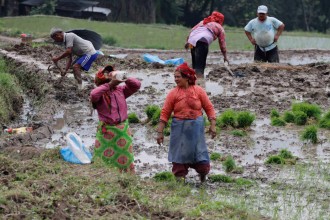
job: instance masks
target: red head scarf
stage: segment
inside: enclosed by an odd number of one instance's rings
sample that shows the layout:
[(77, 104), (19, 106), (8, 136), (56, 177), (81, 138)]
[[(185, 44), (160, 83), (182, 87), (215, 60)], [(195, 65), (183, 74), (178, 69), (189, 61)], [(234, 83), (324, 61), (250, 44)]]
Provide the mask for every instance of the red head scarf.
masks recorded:
[(195, 70), (189, 67), (186, 62), (182, 64), (177, 67), (175, 71), (177, 71), (181, 73), (183, 75), (188, 78), (188, 81), (189, 85), (195, 85), (196, 79), (197, 79)]
[(222, 13), (215, 11), (213, 12), (212, 13), (212, 14), (203, 20), (203, 23), (204, 25), (210, 22), (216, 22), (220, 24), (221, 25), (223, 25), (224, 19), (224, 15)]
[(112, 66), (109, 65), (104, 68), (100, 69), (95, 75), (95, 79), (94, 81), (96, 85), (97, 86), (101, 85), (110, 81), (110, 79), (105, 75), (104, 74), (105, 71), (111, 72), (115, 70), (114, 69)]

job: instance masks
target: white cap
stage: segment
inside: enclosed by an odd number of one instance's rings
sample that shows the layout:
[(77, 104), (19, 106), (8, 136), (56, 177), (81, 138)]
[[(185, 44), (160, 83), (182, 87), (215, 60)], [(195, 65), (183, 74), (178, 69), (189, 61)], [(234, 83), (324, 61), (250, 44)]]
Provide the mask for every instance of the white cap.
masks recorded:
[(260, 5), (257, 10), (257, 13), (266, 13), (264, 14), (268, 13), (268, 9), (267, 6), (263, 5)]

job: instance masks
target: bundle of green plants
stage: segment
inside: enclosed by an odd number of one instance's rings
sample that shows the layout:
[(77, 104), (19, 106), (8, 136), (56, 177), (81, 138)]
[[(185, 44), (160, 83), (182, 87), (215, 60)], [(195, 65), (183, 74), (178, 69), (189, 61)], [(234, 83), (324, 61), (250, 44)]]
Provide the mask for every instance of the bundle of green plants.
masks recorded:
[(271, 120), (271, 125), (274, 126), (285, 126), (286, 124), (285, 120), (279, 117), (272, 117)]
[(156, 176), (152, 177), (157, 181), (161, 181), (168, 182), (175, 181), (176, 179), (173, 173), (168, 171), (163, 171), (165, 172), (161, 172), (154, 175)]
[(234, 179), (232, 177), (220, 174), (216, 174), (212, 175), (209, 175), (208, 179), (212, 182), (217, 182), (230, 183), (234, 182)]
[(210, 121), (208, 119), (206, 115), (203, 116), (204, 121), (204, 125), (207, 126), (211, 125), (210, 124)]
[(295, 116), (293, 112), (289, 111), (285, 111), (283, 115), (283, 120), (288, 123), (294, 123), (295, 121)]
[(308, 117), (306, 113), (302, 111), (294, 111), (295, 121), (294, 119), (295, 124), (300, 125), (305, 125), (307, 121)]
[(237, 128), (245, 128), (251, 126), (251, 125), (255, 119), (255, 115), (247, 111), (241, 111), (243, 112), (238, 112), (236, 120), (237, 120)]
[(160, 107), (156, 105), (148, 105), (145, 110), (146, 116), (147, 114), (148, 119), (152, 119), (154, 114), (161, 109), (160, 108)]
[(299, 111), (304, 112), (307, 116), (309, 118), (313, 118), (317, 120), (320, 118), (322, 111), (320, 107), (318, 105), (312, 104), (306, 102), (302, 102), (300, 103), (293, 103), (292, 106), (292, 111), (295, 112)]
[(228, 156), (224, 162), (221, 164), (223, 165), (225, 170), (227, 173), (231, 172), (236, 168), (236, 164), (232, 156)]
[(279, 112), (275, 109), (272, 109), (270, 115), (271, 118), (276, 118), (280, 117), (280, 116)]
[(236, 112), (234, 110), (230, 109), (223, 112), (223, 113), (216, 118), (216, 125), (219, 127), (227, 127), (232, 126), (230, 127), (235, 127), (236, 117)]
[(245, 131), (241, 130), (235, 130), (231, 131), (231, 134), (234, 136), (242, 137), (247, 135)]
[(294, 157), (291, 152), (286, 149), (281, 149), (278, 155), (272, 155), (268, 157), (265, 163), (268, 164), (290, 164), (294, 165), (296, 163), (297, 157)]
[(136, 113), (129, 113), (128, 115), (128, 119), (129, 123), (139, 123), (140, 121)]
[(151, 124), (153, 125), (157, 125), (158, 124), (161, 112), (161, 110), (159, 107), (154, 113), (151, 119)]
[(249, 186), (253, 184), (253, 181), (249, 180), (245, 178), (237, 178), (236, 180), (235, 178), (235, 183), (240, 186)]
[(315, 125), (311, 125), (311, 126), (306, 127), (302, 133), (301, 138), (303, 140), (311, 141), (311, 143), (316, 144), (318, 141), (317, 133), (318, 129), (317, 128)]
[(322, 128), (330, 129), (330, 111), (328, 112), (320, 119), (319, 126)]
[(222, 159), (222, 155), (220, 153), (214, 152), (210, 154), (210, 159), (213, 161), (221, 160)]

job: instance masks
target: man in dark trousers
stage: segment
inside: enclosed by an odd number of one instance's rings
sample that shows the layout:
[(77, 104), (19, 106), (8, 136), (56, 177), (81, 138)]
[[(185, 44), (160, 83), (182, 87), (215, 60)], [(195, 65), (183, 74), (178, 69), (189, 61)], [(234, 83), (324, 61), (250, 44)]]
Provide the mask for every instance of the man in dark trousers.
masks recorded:
[(249, 40), (255, 47), (254, 61), (265, 62), (272, 62), (277, 63), (279, 62), (278, 49), (276, 44), (285, 26), (281, 21), (273, 17), (268, 17), (268, 8), (264, 5), (260, 5), (257, 10), (257, 18), (253, 19), (244, 27), (245, 33)]
[(84, 39), (73, 33), (64, 33), (61, 29), (57, 28), (52, 28), (50, 32), (50, 36), (54, 41), (64, 43), (66, 50), (62, 54), (58, 56), (52, 57), (52, 62), (56, 63), (60, 60), (67, 57), (68, 59), (66, 66), (65, 71), (60, 74), (64, 77), (72, 64), (72, 56), (75, 55), (79, 57), (73, 65), (73, 70), (74, 76), (78, 84), (78, 89), (81, 90), (83, 89), (82, 82), (81, 71), (82, 69), (86, 71), (90, 69), (91, 65), (97, 58), (98, 54), (93, 45), (90, 41)]

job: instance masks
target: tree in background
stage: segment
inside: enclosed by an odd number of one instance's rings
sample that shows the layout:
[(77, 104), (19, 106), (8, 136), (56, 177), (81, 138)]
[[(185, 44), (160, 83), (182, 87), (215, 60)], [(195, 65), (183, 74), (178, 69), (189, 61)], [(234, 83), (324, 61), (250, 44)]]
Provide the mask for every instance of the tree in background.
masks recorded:
[(32, 15), (40, 14), (49, 15), (54, 15), (55, 13), (55, 9), (57, 2), (57, 0), (45, 0), (45, 1), (41, 6), (37, 7), (33, 7), (31, 10), (29, 14)]

